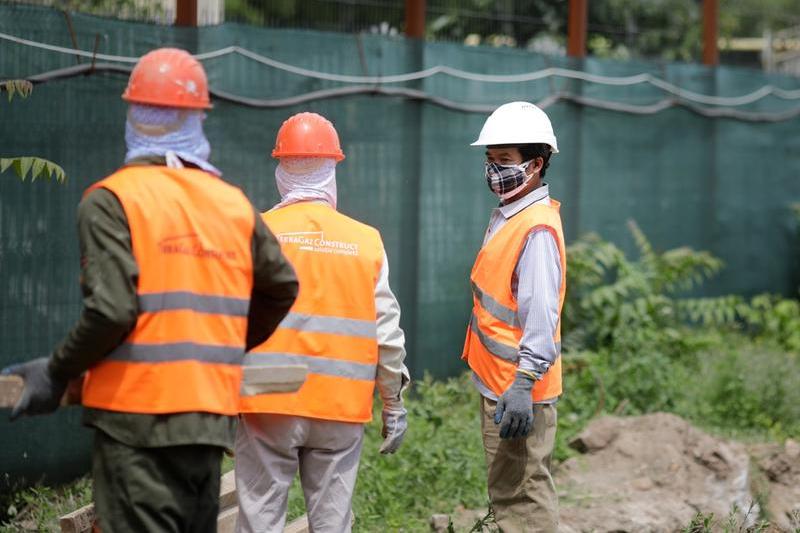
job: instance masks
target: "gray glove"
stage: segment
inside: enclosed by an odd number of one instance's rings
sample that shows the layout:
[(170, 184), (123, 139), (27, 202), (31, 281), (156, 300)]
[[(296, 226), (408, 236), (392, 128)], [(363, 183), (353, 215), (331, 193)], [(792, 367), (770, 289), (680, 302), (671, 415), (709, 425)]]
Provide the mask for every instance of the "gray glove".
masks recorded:
[(407, 410), (403, 407), (394, 407), (392, 408), (384, 408), (382, 415), (383, 424), (382, 433), (384, 440), (379, 450), (381, 454), (391, 454), (397, 451), (401, 444), (408, 427), (407, 420)]
[(508, 439), (527, 436), (533, 424), (533, 414), (531, 393), (534, 382), (530, 377), (518, 373), (513, 383), (498, 400), (494, 420), (494, 424), (501, 424), (499, 434), (502, 439)]
[(50, 413), (57, 409), (67, 386), (67, 382), (53, 377), (48, 368), (49, 358), (41, 357), (25, 363), (17, 364), (2, 369), (2, 375), (16, 375), (22, 377), (24, 381), (24, 387), (22, 395), (9, 416), (12, 421), (23, 415), (36, 415)]

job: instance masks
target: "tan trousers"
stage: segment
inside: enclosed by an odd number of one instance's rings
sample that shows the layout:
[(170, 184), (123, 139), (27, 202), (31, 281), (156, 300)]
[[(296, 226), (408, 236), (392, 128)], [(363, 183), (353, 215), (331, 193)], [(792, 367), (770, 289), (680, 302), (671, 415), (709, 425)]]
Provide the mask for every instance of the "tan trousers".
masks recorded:
[(499, 426), (494, 423), (496, 401), (481, 397), (481, 426), (488, 473), (488, 492), (498, 526), (503, 533), (557, 532), (558, 526), (558, 502), (554, 483), (550, 472), (551, 458), (555, 442), (557, 415), (556, 406), (534, 404), (533, 409), (534, 419), (531, 433), (527, 437), (514, 439), (500, 439)]

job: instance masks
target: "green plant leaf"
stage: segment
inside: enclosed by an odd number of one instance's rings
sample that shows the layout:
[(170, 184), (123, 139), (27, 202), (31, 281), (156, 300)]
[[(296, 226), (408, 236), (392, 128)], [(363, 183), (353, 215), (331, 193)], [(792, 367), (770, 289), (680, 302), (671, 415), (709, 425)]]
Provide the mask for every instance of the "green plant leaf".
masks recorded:
[(19, 94), (21, 98), (26, 98), (33, 92), (33, 84), (29, 81), (21, 79), (14, 79), (0, 82), (0, 88), (6, 91), (8, 95), (8, 101), (11, 102), (15, 94)]
[[(36, 180), (42, 172), (46, 167), (47, 165), (45, 160), (39, 158), (35, 158), (32, 163), (31, 176), (32, 181)], [(49, 177), (49, 174), (46, 175)]]
[(30, 171), (32, 181), (36, 180), (38, 177), (43, 176), (50, 179), (54, 176), (57, 182), (62, 183), (66, 181), (66, 175), (63, 169), (58, 165), (49, 160), (33, 156), (26, 156), (22, 157), (0, 158), (0, 173), (5, 172), (9, 167), (13, 169), (15, 173), (22, 181), (26, 180)]

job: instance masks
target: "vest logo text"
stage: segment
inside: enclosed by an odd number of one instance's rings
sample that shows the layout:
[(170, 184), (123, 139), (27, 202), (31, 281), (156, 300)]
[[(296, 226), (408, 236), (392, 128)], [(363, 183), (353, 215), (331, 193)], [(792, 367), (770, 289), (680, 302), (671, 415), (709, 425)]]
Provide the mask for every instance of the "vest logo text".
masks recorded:
[(288, 244), (297, 245), (299, 250), (317, 253), (357, 256), (359, 255), (359, 245), (356, 243), (324, 239), (324, 232), (294, 232), (277, 234), (276, 237), (282, 245)]
[(165, 238), (158, 242), (159, 251), (163, 254), (171, 255), (174, 254), (187, 255), (203, 259), (232, 260), (236, 258), (236, 252), (227, 250), (218, 250), (204, 246), (197, 235), (195, 233), (186, 235)]

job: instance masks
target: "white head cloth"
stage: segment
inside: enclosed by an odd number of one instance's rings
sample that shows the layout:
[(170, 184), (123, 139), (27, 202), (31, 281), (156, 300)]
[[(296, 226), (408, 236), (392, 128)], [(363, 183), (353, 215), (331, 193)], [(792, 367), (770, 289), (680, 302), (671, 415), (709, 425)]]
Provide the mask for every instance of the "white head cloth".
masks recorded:
[(282, 207), (296, 202), (313, 200), (325, 202), (335, 209), (337, 204), (337, 192), (335, 168), (337, 161), (332, 158), (282, 157), (275, 171), (276, 184), (282, 200), (275, 208)]

